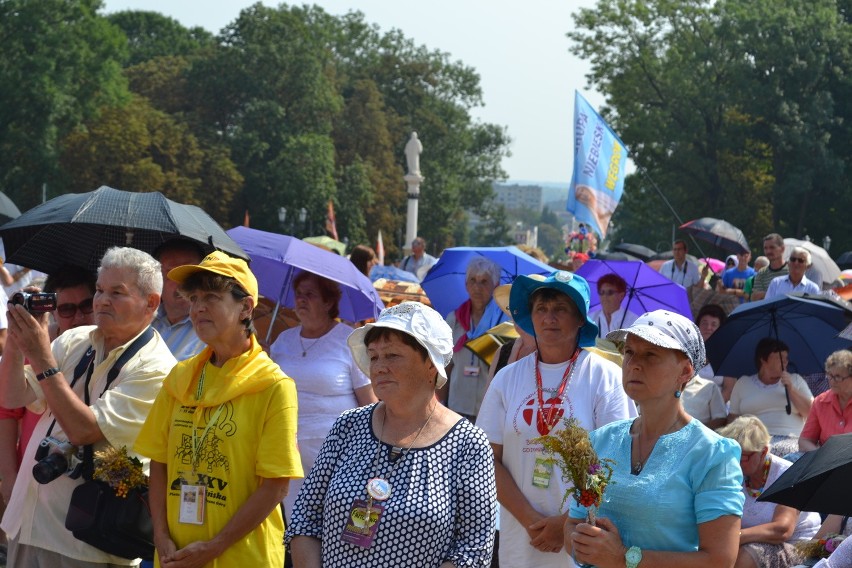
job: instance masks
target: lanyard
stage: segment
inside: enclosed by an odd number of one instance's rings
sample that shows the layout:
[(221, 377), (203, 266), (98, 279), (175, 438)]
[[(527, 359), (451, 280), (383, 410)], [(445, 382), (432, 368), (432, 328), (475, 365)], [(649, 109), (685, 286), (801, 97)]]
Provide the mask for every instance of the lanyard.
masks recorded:
[[(537, 413), (538, 427), (540, 432), (546, 432), (545, 436), (551, 431), (557, 421), (556, 416), (557, 409), (555, 405), (551, 405), (547, 412), (547, 417), (545, 420), (544, 413), (543, 386), (542, 379), (539, 367), (539, 356), (536, 351), (535, 364), (535, 369), (537, 396), (538, 406), (539, 412)], [(556, 396), (561, 404), (563, 394), (570, 379), (575, 363), (580, 351), (578, 347), (574, 352), (568, 363), (560, 384), (557, 390)]]
[[(680, 285), (684, 285), (687, 269), (687, 260), (685, 260), (684, 263), (681, 276), (681, 280)], [(671, 272), (672, 276), (671, 279), (675, 282), (676, 265), (676, 261), (672, 259)]]
[(196, 431), (197, 427), (195, 417), (203, 412), (199, 413), (202, 407), (196, 407), (195, 416), (193, 417), (192, 440), (192, 459), (191, 463), (194, 473), (196, 469), (200, 458), (199, 453), (209, 432), (210, 428), (216, 424), (223, 409), (225, 403), (221, 403), (205, 427), (200, 439), (197, 438)]
[[(201, 447), (204, 443), (211, 427), (216, 424), (225, 404), (221, 403), (207, 424), (203, 431), (201, 438), (199, 440), (196, 434), (197, 426), (195, 420), (199, 413), (202, 407), (197, 407), (193, 418), (192, 439), (192, 449), (191, 464), (194, 472), (197, 467), (199, 459), (199, 454)], [(205, 379), (205, 372), (207, 363), (203, 366), (196, 393), (196, 400), (200, 400), (203, 390)]]

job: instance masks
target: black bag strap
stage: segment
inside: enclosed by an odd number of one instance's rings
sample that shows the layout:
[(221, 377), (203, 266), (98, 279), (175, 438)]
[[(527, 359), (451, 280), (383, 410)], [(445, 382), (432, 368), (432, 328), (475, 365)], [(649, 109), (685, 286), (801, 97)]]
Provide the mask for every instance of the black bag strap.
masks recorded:
[[(117, 377), (124, 365), (139, 352), (139, 350), (153, 339), (155, 333), (152, 327), (148, 326), (137, 338), (118, 358), (108, 373), (105, 387), (100, 396), (106, 392)], [(82, 475), (84, 479), (91, 480), (94, 472), (93, 445), (86, 445), (83, 449), (83, 458)], [(77, 373), (90, 352), (89, 362), (82, 370), (89, 369), (89, 377), (91, 377), (92, 368), (91, 364), (94, 358), (94, 350), (90, 347), (75, 370), (75, 382), (77, 378)], [(89, 406), (88, 377), (85, 392), (85, 402)]]

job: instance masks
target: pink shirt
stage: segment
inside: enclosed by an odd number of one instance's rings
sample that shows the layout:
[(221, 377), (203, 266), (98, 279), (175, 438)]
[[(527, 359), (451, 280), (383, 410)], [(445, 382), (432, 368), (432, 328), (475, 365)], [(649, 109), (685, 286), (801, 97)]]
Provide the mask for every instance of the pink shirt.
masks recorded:
[(817, 441), (818, 445), (823, 445), (830, 436), (852, 432), (852, 398), (847, 403), (845, 407), (841, 412), (839, 398), (833, 391), (829, 390), (815, 397), (806, 422), (800, 436), (806, 439)]

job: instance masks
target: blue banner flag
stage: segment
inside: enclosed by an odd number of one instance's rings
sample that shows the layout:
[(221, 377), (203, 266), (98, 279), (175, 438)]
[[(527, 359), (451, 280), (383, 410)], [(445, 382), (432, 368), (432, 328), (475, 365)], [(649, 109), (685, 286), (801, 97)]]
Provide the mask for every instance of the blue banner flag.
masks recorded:
[(575, 92), (574, 143), (574, 168), (568, 196), (567, 210), (572, 213), (577, 220), (590, 226), (600, 237), (605, 237), (611, 217), (619, 202), (623, 192), (627, 154), (627, 149), (618, 137), (595, 110), (579, 93)]

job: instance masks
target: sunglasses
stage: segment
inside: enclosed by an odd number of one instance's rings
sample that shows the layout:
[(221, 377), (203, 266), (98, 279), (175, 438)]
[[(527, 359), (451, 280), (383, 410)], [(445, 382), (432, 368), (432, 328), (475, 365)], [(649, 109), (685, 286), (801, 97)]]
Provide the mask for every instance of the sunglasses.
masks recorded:
[(93, 311), (93, 299), (89, 298), (79, 303), (80, 304), (67, 303), (57, 306), (56, 311), (58, 315), (64, 318), (70, 318), (75, 316), (78, 310), (85, 315), (91, 314)]
[(789, 262), (795, 262), (804, 264), (807, 262), (805, 258), (797, 257), (790, 257), (789, 260)]

